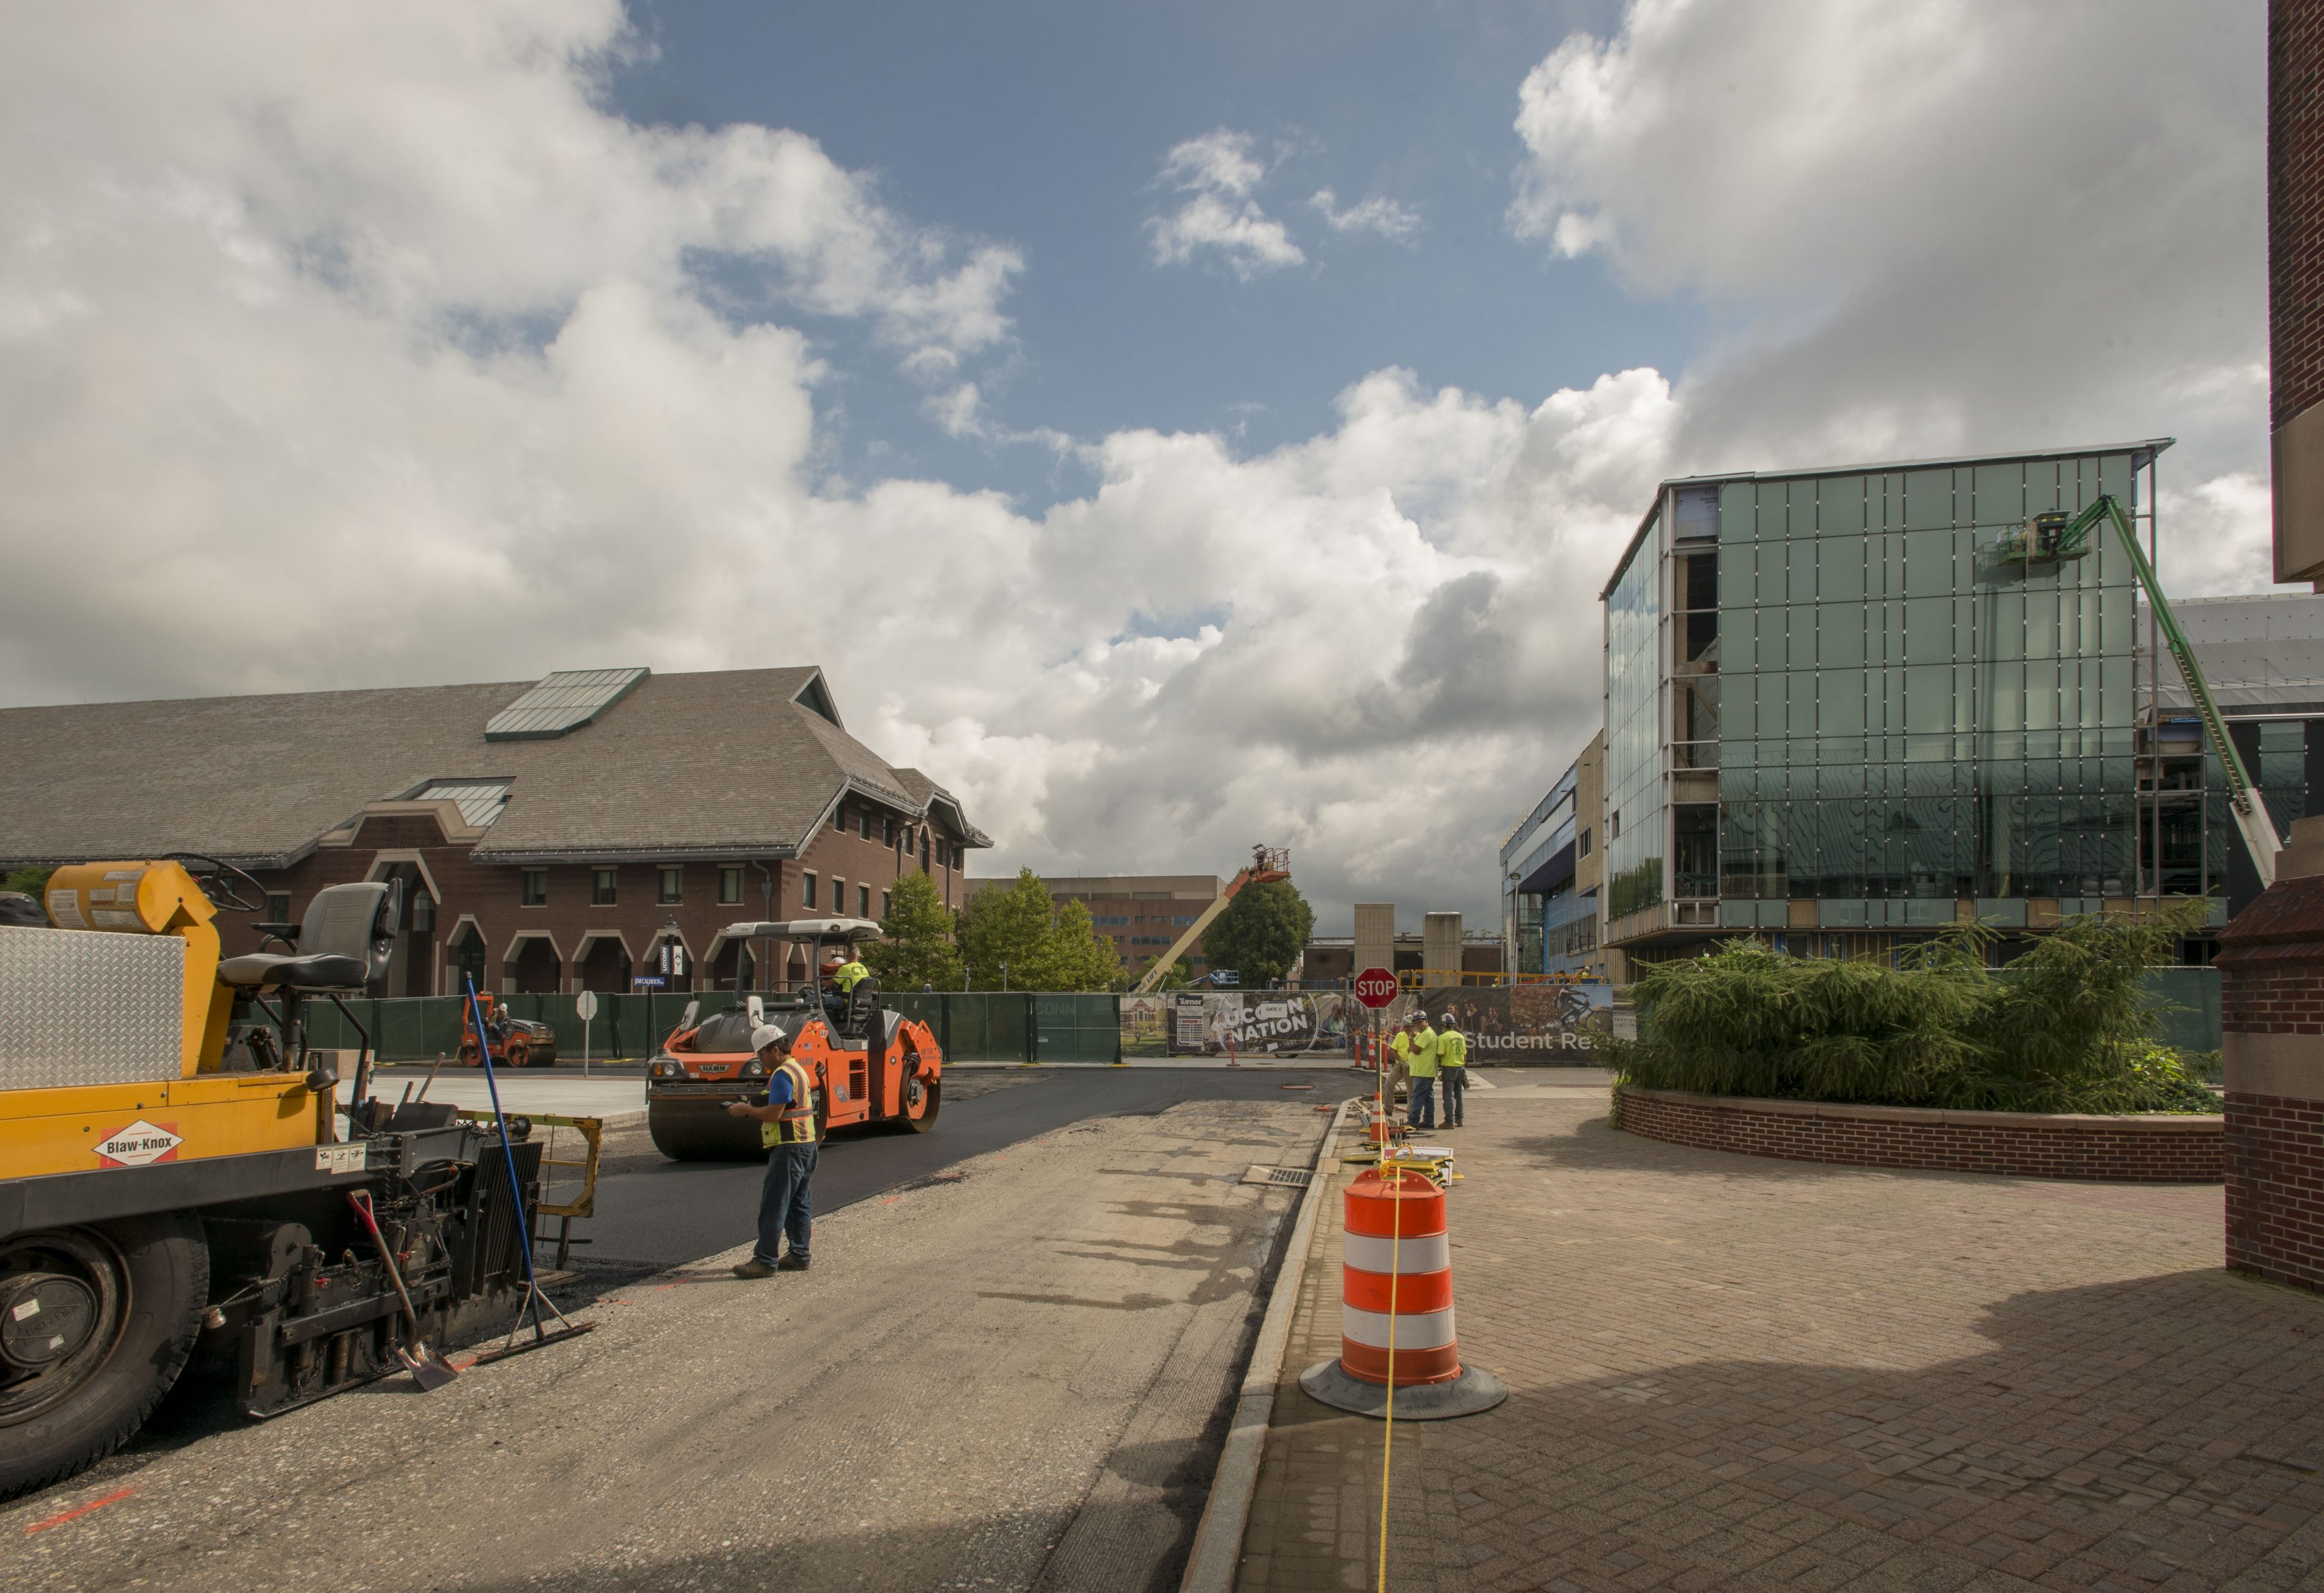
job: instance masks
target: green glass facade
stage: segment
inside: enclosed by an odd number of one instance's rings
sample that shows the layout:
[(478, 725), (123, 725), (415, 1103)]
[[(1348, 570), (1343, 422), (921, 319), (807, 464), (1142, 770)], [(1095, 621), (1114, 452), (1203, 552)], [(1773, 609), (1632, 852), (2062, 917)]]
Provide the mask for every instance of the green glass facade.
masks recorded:
[(2154, 447), (1669, 484), (1607, 594), (1608, 803), (1622, 814), (1609, 861), (1609, 920), (1666, 897), (1679, 904), (1665, 922), (1721, 928), (1928, 929), (1951, 922), (1965, 900), (1990, 923), (2024, 925), (2032, 899), (2056, 912), (2096, 911), (2109, 898), (2215, 889), (2224, 872), (2200, 788), (2176, 825), (2150, 797), (2142, 813), (2139, 728), (2144, 716), (2135, 573), (2109, 532), (2091, 537), (2081, 556), (2031, 562), (2017, 551), (2031, 517), (2115, 495), (2149, 531)]

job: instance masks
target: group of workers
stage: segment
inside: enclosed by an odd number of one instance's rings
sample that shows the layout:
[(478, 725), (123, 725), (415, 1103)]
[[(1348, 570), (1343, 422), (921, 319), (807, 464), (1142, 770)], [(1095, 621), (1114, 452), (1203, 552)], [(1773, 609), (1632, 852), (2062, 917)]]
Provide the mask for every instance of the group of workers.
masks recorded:
[[(822, 1086), (789, 1052), (789, 1036), (780, 1026), (765, 1022), (752, 1031), (751, 1045), (769, 1080), (764, 1104), (730, 1102), (728, 1115), (757, 1121), (768, 1158), (760, 1206), (757, 1242), (750, 1257), (731, 1268), (736, 1276), (752, 1280), (809, 1268), (812, 1218), (811, 1182), (819, 1155), (816, 1094)], [(843, 1020), (857, 988), (871, 973), (852, 951), (844, 953), (834, 947), (822, 957), (820, 994), (828, 1021), (835, 1027)]]
[(1467, 1041), (1448, 1010), (1440, 1029), (1425, 1010), (1416, 1008), (1397, 1025), (1387, 1045), (1403, 1070), (1409, 1082), (1408, 1124), (1416, 1129), (1436, 1129), (1436, 1090), (1441, 1081), (1443, 1095), (1443, 1128), (1459, 1128), (1464, 1121)]

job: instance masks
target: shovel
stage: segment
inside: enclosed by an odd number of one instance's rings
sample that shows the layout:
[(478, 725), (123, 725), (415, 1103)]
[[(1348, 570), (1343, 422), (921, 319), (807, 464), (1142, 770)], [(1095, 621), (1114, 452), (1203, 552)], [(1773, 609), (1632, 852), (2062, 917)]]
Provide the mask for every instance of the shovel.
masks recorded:
[(346, 1197), (376, 1244), (388, 1275), (396, 1291), (410, 1329), (411, 1341), (409, 1347), (396, 1346), (396, 1356), (423, 1391), (431, 1391), (454, 1380), (459, 1374), (424, 1342), (417, 1313), (398, 1269), (394, 1257), (377, 1224), (367, 1189), (350, 1192)]

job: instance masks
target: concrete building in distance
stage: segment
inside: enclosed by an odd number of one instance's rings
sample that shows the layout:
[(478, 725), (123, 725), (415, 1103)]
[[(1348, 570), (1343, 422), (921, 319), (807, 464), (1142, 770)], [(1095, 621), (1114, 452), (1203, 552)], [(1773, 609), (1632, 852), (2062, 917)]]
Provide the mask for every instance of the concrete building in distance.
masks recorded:
[[(1086, 906), (1097, 934), (1111, 942), (1125, 970), (1140, 972), (1168, 948), (1224, 890), (1227, 881), (1214, 875), (1053, 877), (1044, 880), (1054, 903), (1077, 899)], [(1005, 878), (978, 878), (966, 880), (966, 895), (1014, 885), (1015, 876)], [(1206, 956), (1198, 939), (1188, 956), (1191, 972), (1199, 977), (1210, 971)]]
[[(1306, 944), (1297, 979), (1307, 988), (1342, 988), (1367, 967), (1380, 966), (1411, 981), (1459, 970), (1459, 980), (1447, 977), (1432, 979), (1431, 983), (1484, 982), (1499, 978), (1504, 968), (1503, 942), (1497, 931), (1464, 929), (1460, 913), (1434, 912), (1425, 915), (1421, 931), (1394, 932), (1392, 904), (1359, 904), (1356, 908), (1356, 936), (1314, 935)], [(1379, 916), (1368, 923), (1368, 914)]]
[(1505, 944), (1515, 948), (1511, 967), (1518, 972), (1606, 975), (1601, 916), (1604, 737), (1594, 734), (1577, 758), (1505, 841), (1500, 849)]
[(2078, 556), (2038, 561), (2021, 556), (2030, 518), (2115, 496), (2152, 545), (2157, 461), (2168, 438), (2105, 447), (1671, 480), (1656, 494), (1606, 586), (1602, 941), (1627, 962), (1689, 954), (1740, 932), (1802, 954), (1877, 954), (1972, 916), (2011, 933), (2040, 931), (2065, 916), (2172, 895), (2210, 896), (2224, 920), (2227, 889), (2223, 798), (2192, 738), (2173, 741), (2174, 669), (2142, 633), (2135, 574), (2110, 529), (2100, 528)]
[[(0, 868), (200, 852), (243, 867), (260, 880), (266, 910), (217, 917), (226, 955), (259, 950), (259, 920), (297, 922), (318, 889), (346, 881), (394, 879), (404, 885), (396, 953), (379, 995), (457, 994), (465, 981), (514, 992), (625, 991), (641, 977), (674, 990), (731, 981), (752, 948), (723, 938), (730, 923), (813, 914), (883, 916), (890, 888), (908, 870), (927, 873), (948, 900), (963, 900), (967, 850), (991, 844), (945, 789), (919, 770), (892, 766), (848, 734), (819, 668), (805, 668), (660, 675), (641, 668), (565, 672), (530, 682), (0, 709)], [(753, 987), (807, 974), (798, 958), (788, 970), (741, 969)]]

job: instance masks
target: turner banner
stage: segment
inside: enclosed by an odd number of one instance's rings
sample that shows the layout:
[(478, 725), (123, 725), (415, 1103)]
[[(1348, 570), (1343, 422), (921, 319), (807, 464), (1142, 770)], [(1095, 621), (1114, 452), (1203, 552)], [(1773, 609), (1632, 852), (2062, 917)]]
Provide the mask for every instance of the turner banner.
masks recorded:
[(1121, 1002), (1121, 1049), (1125, 1055), (1346, 1055), (1349, 1052), (1349, 1013), (1355, 998), (1342, 992), (1181, 992), (1124, 998)]

